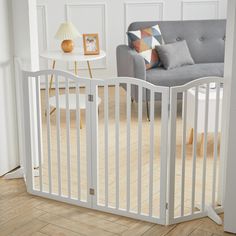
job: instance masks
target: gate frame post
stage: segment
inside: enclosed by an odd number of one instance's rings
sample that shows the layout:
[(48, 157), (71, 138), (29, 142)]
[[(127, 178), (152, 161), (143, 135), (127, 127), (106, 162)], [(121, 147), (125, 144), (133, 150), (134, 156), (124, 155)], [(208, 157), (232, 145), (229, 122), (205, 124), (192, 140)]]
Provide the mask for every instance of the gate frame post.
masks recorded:
[(98, 168), (97, 164), (98, 154), (98, 105), (99, 107), (98, 100), (98, 86), (96, 82), (98, 80), (91, 80), (90, 83), (90, 89), (89, 94), (91, 95), (92, 101), (88, 102), (90, 103), (89, 110), (89, 117), (90, 119), (88, 124), (90, 128), (90, 132), (89, 133), (90, 135), (91, 147), (89, 147), (90, 151), (90, 172), (91, 170), (90, 177), (90, 189), (94, 190), (92, 195), (91, 193), (91, 207), (94, 208), (94, 204), (97, 204), (98, 195), (97, 182), (97, 172)]
[(27, 192), (32, 193), (33, 189), (33, 176), (32, 153), (32, 144), (31, 123), (30, 101), (29, 88), (29, 78), (26, 71), (25, 73), (23, 70), (22, 74), (23, 100), (24, 107), (23, 110), (22, 117), (23, 115), (24, 124), (27, 124), (28, 128), (25, 127), (24, 132), (25, 142), (25, 155), (22, 159), (24, 177), (26, 181)]
[(168, 210), (168, 198), (167, 200), (168, 192), (168, 184), (167, 186), (168, 181), (167, 172), (168, 162), (167, 158), (168, 154), (169, 132), (169, 116), (170, 88), (168, 87), (163, 87), (163, 91), (161, 92), (162, 96), (161, 109), (161, 140), (160, 147), (161, 145), (160, 158), (161, 158), (160, 165), (161, 165), (160, 172), (160, 181), (161, 179), (160, 186), (160, 218), (162, 222), (163, 226), (168, 224), (167, 216)]

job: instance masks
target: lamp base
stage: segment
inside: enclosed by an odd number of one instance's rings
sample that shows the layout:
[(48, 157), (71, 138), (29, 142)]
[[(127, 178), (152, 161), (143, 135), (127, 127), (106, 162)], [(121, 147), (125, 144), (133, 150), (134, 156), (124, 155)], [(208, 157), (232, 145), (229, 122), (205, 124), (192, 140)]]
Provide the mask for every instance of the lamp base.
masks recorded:
[(72, 52), (74, 48), (74, 44), (72, 40), (63, 40), (61, 44), (61, 49), (62, 47), (63, 52), (68, 53)]

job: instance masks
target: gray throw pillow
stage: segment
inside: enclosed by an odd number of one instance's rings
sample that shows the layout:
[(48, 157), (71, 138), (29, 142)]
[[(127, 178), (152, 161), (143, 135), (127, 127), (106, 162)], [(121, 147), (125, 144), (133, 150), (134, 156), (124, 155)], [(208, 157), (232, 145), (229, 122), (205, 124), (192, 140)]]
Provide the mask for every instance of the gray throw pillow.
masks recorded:
[(193, 65), (194, 63), (194, 61), (191, 55), (187, 44), (185, 40), (182, 41), (174, 43), (161, 45), (157, 45), (156, 48), (157, 51), (161, 61), (165, 69), (167, 69), (167, 70), (179, 67), (186, 65)]

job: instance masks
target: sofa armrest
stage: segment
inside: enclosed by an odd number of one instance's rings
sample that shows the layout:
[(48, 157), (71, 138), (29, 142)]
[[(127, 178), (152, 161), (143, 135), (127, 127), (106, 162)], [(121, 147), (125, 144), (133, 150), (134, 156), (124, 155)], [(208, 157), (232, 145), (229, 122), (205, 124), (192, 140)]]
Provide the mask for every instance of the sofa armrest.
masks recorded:
[(132, 77), (144, 80), (146, 80), (146, 73), (145, 62), (143, 58), (137, 52), (126, 45), (119, 45), (117, 48), (116, 52), (117, 62), (117, 68), (118, 76), (121, 77)]

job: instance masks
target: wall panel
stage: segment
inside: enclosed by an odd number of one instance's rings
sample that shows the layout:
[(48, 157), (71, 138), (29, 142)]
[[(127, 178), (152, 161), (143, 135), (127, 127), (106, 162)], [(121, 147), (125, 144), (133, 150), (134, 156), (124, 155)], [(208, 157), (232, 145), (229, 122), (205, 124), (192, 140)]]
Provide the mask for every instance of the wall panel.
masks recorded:
[[(37, 6), (37, 10), (38, 28), (38, 33), (39, 51), (41, 52), (47, 49), (48, 47), (48, 42), (47, 25), (47, 14), (46, 5), (39, 5)], [(40, 67), (47, 67), (48, 63), (44, 60), (40, 58)]]
[(219, 2), (217, 1), (193, 1), (189, 0), (191, 1), (183, 1), (181, 5), (182, 5), (181, 13), (182, 15), (182, 20), (199, 20), (204, 19), (202, 20), (209, 19), (218, 19), (219, 17)]
[(131, 23), (135, 21), (152, 21), (163, 20), (164, 8), (164, 3), (162, 2), (125, 2), (124, 5), (125, 5), (124, 9), (125, 9), (124, 19), (125, 25), (124, 33), (126, 36), (126, 33), (127, 29), (130, 24)]

